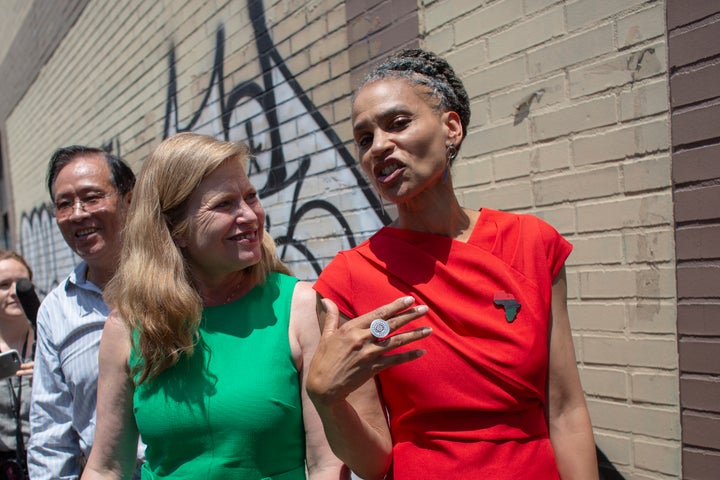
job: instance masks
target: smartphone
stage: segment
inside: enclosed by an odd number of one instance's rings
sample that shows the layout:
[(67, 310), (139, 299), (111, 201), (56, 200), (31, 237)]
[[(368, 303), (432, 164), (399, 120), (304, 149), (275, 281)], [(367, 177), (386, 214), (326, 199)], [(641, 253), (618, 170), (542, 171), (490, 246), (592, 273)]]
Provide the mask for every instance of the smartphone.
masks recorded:
[(1, 354), (0, 355), (0, 379), (8, 378), (14, 376), (20, 368), (21, 362), (20, 356), (16, 350), (10, 350)]

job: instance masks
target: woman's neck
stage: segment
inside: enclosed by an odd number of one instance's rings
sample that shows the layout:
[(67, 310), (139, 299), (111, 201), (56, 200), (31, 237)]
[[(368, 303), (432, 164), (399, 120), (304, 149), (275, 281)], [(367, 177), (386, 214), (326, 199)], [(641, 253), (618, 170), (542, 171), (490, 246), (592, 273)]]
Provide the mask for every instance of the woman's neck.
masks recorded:
[(429, 195), (429, 194), (398, 205), (398, 217), (392, 225), (397, 228), (445, 236), (461, 241), (467, 241), (476, 223), (479, 212), (463, 208), (453, 194), (447, 195)]
[(215, 306), (229, 303), (242, 297), (255, 287), (256, 282), (253, 276), (247, 274), (243, 271), (239, 271), (223, 276), (222, 278), (204, 279), (205, 280), (195, 279), (195, 283), (204, 306)]

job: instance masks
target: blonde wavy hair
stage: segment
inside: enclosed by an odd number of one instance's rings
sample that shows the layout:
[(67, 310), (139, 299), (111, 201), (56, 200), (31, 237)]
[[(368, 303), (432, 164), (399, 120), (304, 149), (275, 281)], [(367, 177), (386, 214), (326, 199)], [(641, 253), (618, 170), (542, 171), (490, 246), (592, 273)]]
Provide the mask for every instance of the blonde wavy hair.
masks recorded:
[[(134, 190), (125, 228), (118, 271), (106, 287), (104, 295), (107, 303), (118, 311), (123, 320), (137, 337), (141, 360), (135, 373), (141, 370), (138, 384), (154, 377), (177, 362), (182, 355), (192, 355), (195, 346), (203, 305), (199, 294), (193, 283), (187, 260), (174, 240), (186, 233), (189, 225), (187, 211), (189, 200), (204, 178), (228, 161), (238, 161), (245, 168), (250, 149), (243, 143), (221, 141), (209, 136), (190, 133), (181, 133), (164, 140), (144, 163)], [(246, 269), (246, 274), (258, 284), (263, 284), (269, 272), (291, 273), (278, 257), (274, 241), (268, 232), (263, 232), (261, 261)]]

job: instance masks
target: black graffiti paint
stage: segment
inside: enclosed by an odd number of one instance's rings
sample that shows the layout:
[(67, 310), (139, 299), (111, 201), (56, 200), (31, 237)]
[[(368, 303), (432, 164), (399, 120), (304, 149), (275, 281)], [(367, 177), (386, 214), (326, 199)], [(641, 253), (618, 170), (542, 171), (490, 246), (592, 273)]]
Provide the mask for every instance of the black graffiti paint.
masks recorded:
[[(308, 177), (318, 174), (311, 169), (318, 164), (317, 153), (310, 149), (291, 162), (287, 160), (283, 147), (287, 142), (281, 133), (284, 119), (277, 118), (279, 106), (272, 76), (278, 72), (296, 100), (302, 105), (303, 112), (326, 141), (336, 157), (341, 160), (336, 162), (351, 175), (350, 188), (361, 193), (363, 205), (356, 208), (366, 217), (375, 217), (374, 221), (365, 222), (379, 226), (390, 223), (390, 218), (357, 167), (351, 154), (296, 80), (276, 48), (266, 26), (263, 1), (248, 0), (248, 6), (254, 31), (261, 74), (259, 78), (242, 81), (227, 91), (223, 67), (225, 46), (225, 34), (222, 25), (216, 32), (216, 43), (210, 79), (199, 108), (189, 116), (186, 123), (180, 124), (178, 117), (178, 91), (177, 62), (174, 45), (170, 46), (168, 57), (168, 84), (163, 137), (182, 131), (203, 131), (202, 116), (214, 93), (218, 99), (220, 128), (209, 133), (226, 140), (232, 140), (233, 117), (239, 106), (246, 105), (248, 101), (256, 102), (262, 111), (269, 141), (257, 141), (252, 121), (244, 121), (243, 132), (253, 152), (259, 156), (264, 154), (269, 157), (269, 164), (262, 165), (257, 161), (251, 161), (249, 174), (265, 180), (258, 186), (261, 199), (269, 199), (274, 196), (282, 195), (283, 222), (277, 221), (274, 226), (283, 225), (283, 231), (274, 233), (282, 257), (291, 249), (307, 261), (318, 275), (322, 267), (318, 254), (308, 242), (308, 233), (298, 237), (298, 230), (311, 228), (305, 220), (324, 214), (336, 224), (331, 228), (333, 235), (344, 238), (342, 245), (349, 248), (356, 245), (358, 232), (354, 231), (342, 210), (336, 203), (319, 195), (310, 196), (302, 193)], [(45, 215), (45, 205), (21, 216), (21, 251), (30, 258), (32, 267), (43, 274), (42, 290), (46, 291), (63, 278), (79, 258), (72, 255), (59, 234), (51, 216)], [(102, 146), (109, 151), (120, 152), (120, 139), (116, 137)], [(273, 216), (268, 214), (268, 227), (273, 226)], [(320, 255), (329, 256), (327, 250)], [(332, 176), (326, 182), (333, 183)]]
[(62, 237), (50, 210), (45, 204), (27, 213), (23, 213), (21, 220), (21, 240), (19, 249), (33, 270), (33, 282), (36, 287), (38, 295), (43, 297), (63, 280), (79, 261), (79, 257), (73, 253)]

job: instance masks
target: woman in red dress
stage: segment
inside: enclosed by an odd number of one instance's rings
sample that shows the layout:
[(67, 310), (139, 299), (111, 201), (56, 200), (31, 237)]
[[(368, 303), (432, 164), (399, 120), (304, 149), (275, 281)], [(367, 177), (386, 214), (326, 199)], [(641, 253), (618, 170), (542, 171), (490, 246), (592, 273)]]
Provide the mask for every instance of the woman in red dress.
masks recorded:
[(566, 302), (566, 280), (564, 263), (572, 247), (553, 227), (536, 217), (487, 209), (473, 210), (462, 207), (454, 191), (450, 168), (465, 138), (470, 115), (469, 100), (461, 81), (445, 60), (424, 50), (407, 50), (393, 56), (370, 73), (354, 98), (352, 114), (353, 132), (361, 167), (382, 197), (397, 206), (398, 218), (356, 248), (339, 253), (323, 272), (314, 287), (321, 296), (322, 339), (310, 368), (307, 387), (336, 455), (362, 478), (427, 479), (443, 478), (502, 479), (596, 479), (598, 475), (592, 430), (576, 365)]

